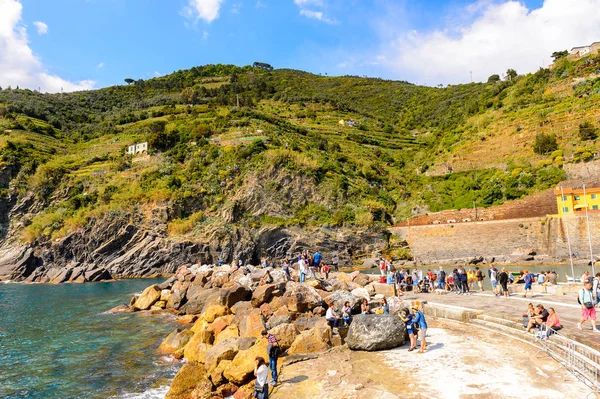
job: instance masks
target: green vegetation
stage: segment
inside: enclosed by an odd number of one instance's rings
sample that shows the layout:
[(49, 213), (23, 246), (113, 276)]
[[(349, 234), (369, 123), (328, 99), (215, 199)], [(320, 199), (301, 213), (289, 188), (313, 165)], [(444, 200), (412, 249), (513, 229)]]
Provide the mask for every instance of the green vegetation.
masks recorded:
[[(126, 78), (127, 85), (61, 95), (42, 94), (28, 90), (0, 90), (0, 172), (7, 167), (14, 171), (11, 185), (0, 184), (0, 201), (13, 194), (35, 198), (39, 212), (25, 223), (24, 239), (59, 238), (103, 215), (132, 213), (149, 216), (155, 208), (167, 208), (169, 235), (195, 234), (208, 225), (347, 226), (390, 225), (411, 216), (416, 209), (434, 211), (475, 206), (490, 206), (547, 189), (566, 177), (562, 170), (563, 154), (573, 154), (573, 161), (589, 161), (598, 148), (593, 122), (574, 125), (573, 121), (599, 120), (600, 79), (593, 77), (600, 65), (598, 56), (574, 62), (560, 56), (552, 70), (543, 69), (527, 76), (518, 76), (514, 70), (507, 71), (506, 81), (493, 74), (486, 82), (437, 88), (417, 86), (404, 82), (346, 76), (328, 77), (256, 63), (252, 66), (208, 65), (145, 81)], [(124, 154), (128, 145), (148, 141), (150, 154), (132, 157)]]

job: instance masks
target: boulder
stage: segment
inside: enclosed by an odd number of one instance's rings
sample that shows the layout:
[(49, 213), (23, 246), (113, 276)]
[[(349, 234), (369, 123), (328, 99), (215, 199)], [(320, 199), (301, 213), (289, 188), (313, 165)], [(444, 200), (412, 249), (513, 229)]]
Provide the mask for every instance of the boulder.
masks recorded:
[(214, 342), (215, 345), (224, 340), (231, 338), (239, 337), (239, 330), (237, 326), (235, 325), (230, 325), (215, 335)]
[(184, 330), (176, 329), (165, 338), (157, 350), (158, 353), (163, 354), (170, 354), (184, 347), (190, 340), (194, 333), (188, 329)]
[(214, 273), (211, 279), (213, 289), (214, 288), (219, 288), (221, 287), (228, 282), (229, 282), (229, 273), (220, 271), (215, 273)]
[(218, 318), (214, 320), (214, 322), (209, 324), (206, 329), (207, 331), (212, 332), (213, 337), (217, 338), (216, 337), (229, 326), (230, 326), (233, 320), (234, 316), (233, 315), (223, 316)]
[(268, 302), (275, 296), (280, 296), (284, 294), (285, 288), (285, 283), (275, 283), (273, 284), (263, 285), (256, 288), (253, 292), (251, 302), (254, 307), (259, 307), (264, 303)]
[(212, 385), (209, 379), (205, 377), (205, 369), (202, 365), (184, 364), (172, 381), (171, 386), (164, 399), (203, 399), (211, 397)]
[(130, 312), (132, 311), (130, 307), (124, 303), (113, 308), (108, 311), (110, 313), (125, 313)]
[(294, 321), (294, 325), (296, 326), (297, 330), (301, 332), (307, 330), (314, 328), (320, 318), (315, 316), (302, 316), (298, 318), (298, 319)]
[(406, 336), (406, 326), (396, 315), (356, 315), (350, 325), (346, 342), (351, 350), (356, 350), (373, 351), (391, 349), (399, 346), (403, 344)]
[(345, 303), (349, 301), (353, 312), (358, 313), (360, 312), (360, 304), (362, 300), (361, 296), (354, 295), (353, 293), (346, 291), (339, 290), (335, 291), (325, 298), (325, 303), (329, 306), (334, 305), (339, 313), (340, 312)]
[(273, 316), (269, 318), (267, 323), (266, 324), (266, 328), (268, 329), (272, 329), (282, 324), (286, 324), (291, 322), (291, 319), (289, 315), (284, 315), (286, 316)]
[(262, 332), (266, 329), (266, 326), (260, 309), (253, 309), (242, 321), (239, 327), (240, 332), (240, 336), (245, 337), (260, 337)]
[(392, 314), (397, 315), (403, 310), (409, 307), (403, 303), (405, 302), (399, 298), (395, 296), (392, 296), (387, 298), (387, 300), (389, 308), (389, 313)]
[(187, 314), (198, 314), (202, 313), (210, 306), (219, 304), (219, 289), (207, 289), (197, 286), (191, 286), (187, 291), (186, 298), (187, 296), (187, 302), (181, 307), (181, 311)]
[(293, 282), (288, 282), (286, 285), (286, 291), (283, 297), (283, 302), (291, 312), (304, 312), (309, 311), (323, 304), (323, 300), (319, 294), (315, 289), (304, 284)]
[(334, 279), (331, 283), (331, 287), (332, 291), (342, 290), (347, 291), (351, 291), (350, 286), (348, 282), (337, 280), (339, 279)]
[(221, 360), (233, 360), (235, 356), (241, 350), (246, 350), (252, 347), (257, 340), (254, 338), (241, 338), (230, 338), (220, 342), (207, 351), (204, 364), (208, 373), (212, 372), (217, 366)]
[(50, 280), (49, 282), (53, 284), (59, 284), (69, 280), (72, 273), (72, 269), (51, 269), (47, 274), (47, 275)]
[(290, 314), (288, 309), (287, 306), (283, 305), (281, 306), (277, 306), (275, 312), (272, 314), (275, 316), (289, 316)]
[(264, 338), (260, 338), (250, 349), (239, 351), (231, 363), (229, 368), (224, 371), (224, 375), (227, 380), (239, 386), (248, 382), (253, 378), (254, 365), (255, 359), (258, 355), (264, 358), (267, 358), (267, 340)]
[(219, 364), (210, 374), (210, 378), (214, 386), (219, 386), (225, 383), (226, 381), (225, 377), (223, 375), (224, 370), (228, 369), (230, 367), (231, 361), (232, 360), (222, 360)]
[(366, 288), (357, 288), (353, 290), (352, 289), (351, 294), (357, 297), (362, 301), (363, 298), (369, 300), (370, 300), (370, 295), (371, 297), (369, 290)]
[(299, 334), (296, 328), (293, 324), (288, 323), (286, 324), (281, 324), (269, 330), (269, 332), (275, 336), (282, 351), (288, 350), (291, 346), (295, 340), (297, 335)]
[(353, 283), (358, 285), (362, 287), (364, 287), (370, 283), (370, 281), (369, 277), (363, 274), (359, 274), (356, 278), (353, 279)]
[(298, 335), (296, 337), (289, 349), (287, 354), (296, 354), (317, 353), (327, 351), (331, 346), (331, 342), (323, 338), (322, 331), (317, 328), (313, 328), (313, 329), (305, 331)]
[(190, 340), (184, 348), (184, 356), (188, 361), (190, 363), (204, 363), (207, 351), (212, 347), (208, 344), (202, 342), (200, 334), (194, 334)]
[(151, 286), (147, 287), (137, 299), (134, 304), (134, 308), (140, 310), (146, 310), (150, 308), (154, 303), (160, 299), (161, 293), (160, 289), (156, 284)]
[(326, 314), (326, 310), (324, 307), (320, 306), (315, 308), (314, 308), (312, 312), (315, 316), (323, 316)]
[(173, 286), (176, 281), (177, 281), (177, 277), (176, 276), (172, 276), (161, 284), (158, 284), (159, 289), (164, 290), (170, 290)]
[(226, 315), (229, 313), (229, 309), (227, 307), (220, 305), (212, 305), (207, 307), (205, 311), (203, 313), (203, 317), (208, 323), (212, 323), (216, 318)]
[(221, 304), (230, 308), (234, 306), (237, 302), (250, 300), (252, 296), (252, 290), (246, 286), (237, 283), (233, 286), (228, 288), (224, 288), (220, 290), (220, 298)]

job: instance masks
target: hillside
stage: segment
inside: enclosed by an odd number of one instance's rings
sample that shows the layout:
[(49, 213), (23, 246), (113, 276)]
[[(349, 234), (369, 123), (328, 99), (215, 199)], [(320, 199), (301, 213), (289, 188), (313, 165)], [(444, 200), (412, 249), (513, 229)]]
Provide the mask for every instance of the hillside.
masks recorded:
[[(0, 90), (0, 179), (1, 237), (0, 276), (14, 275), (14, 258), (20, 259), (20, 276), (29, 276), (40, 267), (81, 267), (97, 263), (120, 275), (168, 272), (179, 262), (228, 260), (240, 256), (255, 261), (263, 256), (283, 256), (292, 248), (307, 245), (342, 251), (346, 260), (388, 246), (383, 229), (418, 213), (473, 206), (489, 206), (544, 190), (564, 179), (563, 161), (578, 162), (592, 159), (600, 147), (597, 139), (581, 139), (578, 126), (584, 121), (599, 126), (600, 57), (570, 62), (563, 58), (551, 69), (505, 81), (431, 88), (395, 81), (354, 77), (326, 77), (293, 70), (212, 65), (177, 72), (167, 76), (94, 91), (52, 95), (7, 88)], [(538, 134), (555, 134), (559, 148), (534, 153), (534, 143)], [(149, 141), (149, 155), (125, 155), (128, 145)], [(141, 256), (144, 268), (127, 268)], [(404, 249), (394, 249), (395, 255), (410, 256)], [(356, 123), (341, 125), (340, 119)]]

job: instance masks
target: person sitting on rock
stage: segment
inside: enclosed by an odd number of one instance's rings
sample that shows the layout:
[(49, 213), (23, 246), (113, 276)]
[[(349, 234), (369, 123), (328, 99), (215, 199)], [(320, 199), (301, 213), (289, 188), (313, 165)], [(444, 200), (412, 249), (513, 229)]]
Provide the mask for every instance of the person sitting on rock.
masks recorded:
[(334, 327), (332, 328), (337, 328), (340, 319), (336, 313), (335, 310), (336, 310), (334, 305), (333, 304), (327, 309), (326, 316), (326, 320)]
[(375, 314), (389, 314), (389, 306), (386, 299), (384, 297), (379, 307), (375, 310)]
[(273, 283), (273, 278), (269, 271), (267, 270), (265, 274), (261, 279), (259, 284), (261, 285), (265, 285)]
[(361, 314), (370, 314), (371, 312), (368, 302), (366, 298), (363, 298), (363, 300), (361, 306)]
[(345, 301), (344, 306), (342, 308), (342, 318), (344, 326), (348, 326), (350, 324), (351, 320), (351, 315), (352, 309), (349, 301)]

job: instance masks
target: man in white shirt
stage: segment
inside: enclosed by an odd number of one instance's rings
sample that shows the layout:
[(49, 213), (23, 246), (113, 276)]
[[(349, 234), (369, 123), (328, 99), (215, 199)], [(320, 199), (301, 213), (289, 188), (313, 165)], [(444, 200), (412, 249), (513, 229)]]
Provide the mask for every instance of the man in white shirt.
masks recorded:
[(339, 318), (335, 312), (335, 306), (331, 305), (328, 309), (326, 313), (326, 320), (331, 323), (332, 323), (334, 328), (338, 326)]
[(307, 271), (306, 261), (303, 255), (301, 257), (298, 263), (299, 263), (299, 270), (300, 278), (299, 276), (300, 282), (300, 283), (304, 283)]

